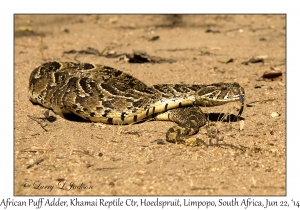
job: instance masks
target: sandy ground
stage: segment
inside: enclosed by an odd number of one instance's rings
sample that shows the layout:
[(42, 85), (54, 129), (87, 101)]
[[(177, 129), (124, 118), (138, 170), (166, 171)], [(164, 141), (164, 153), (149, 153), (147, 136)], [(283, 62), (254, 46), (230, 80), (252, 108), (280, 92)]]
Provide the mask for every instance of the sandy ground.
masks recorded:
[[(286, 195), (286, 17), (282, 15), (75, 15), (15, 15), (14, 92), (14, 195)], [(29, 75), (33, 69), (45, 62), (54, 60), (63, 61), (99, 63), (114, 67), (133, 75), (149, 85), (161, 83), (189, 83), (238, 82), (245, 88), (247, 105), (243, 111), (244, 127), (240, 130), (241, 122), (213, 122), (203, 128), (196, 136), (211, 145), (194, 147), (168, 143), (165, 139), (166, 131), (175, 124), (171, 122), (148, 122), (126, 126), (118, 126), (72, 121), (58, 117), (55, 122), (42, 122), (46, 130), (30, 117), (43, 117), (44, 108), (32, 105), (28, 96)], [(120, 57), (113, 56), (124, 53), (132, 53), (141, 50), (149, 55), (173, 60), (177, 62), (142, 63), (129, 63)], [(204, 111), (237, 114), (240, 103), (232, 103), (224, 106), (203, 109)], [(273, 70), (282, 72), (282, 77), (268, 82), (261, 78), (264, 72)], [(63, 52), (86, 50), (89, 46), (103, 54), (68, 54)], [(255, 56), (260, 56), (257, 63), (244, 63)], [(215, 138), (209, 139), (208, 133), (212, 130), (217, 130)], [(112, 59), (102, 55), (111, 55)]]

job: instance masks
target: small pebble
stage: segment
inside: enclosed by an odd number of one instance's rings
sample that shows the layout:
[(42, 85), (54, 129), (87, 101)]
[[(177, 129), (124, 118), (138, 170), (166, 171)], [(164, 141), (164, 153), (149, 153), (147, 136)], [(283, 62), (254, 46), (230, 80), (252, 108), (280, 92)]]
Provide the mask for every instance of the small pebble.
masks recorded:
[(273, 117), (278, 117), (279, 115), (280, 114), (276, 112), (272, 112), (271, 115), (271, 117), (275, 118)]
[(244, 120), (241, 120), (240, 123), (240, 128), (238, 129), (243, 130), (244, 128)]

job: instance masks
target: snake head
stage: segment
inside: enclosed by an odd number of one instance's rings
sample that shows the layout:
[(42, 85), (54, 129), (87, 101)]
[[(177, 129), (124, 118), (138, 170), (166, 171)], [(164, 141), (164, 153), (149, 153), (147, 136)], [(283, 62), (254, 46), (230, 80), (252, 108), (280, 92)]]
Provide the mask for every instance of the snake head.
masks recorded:
[(216, 106), (221, 105), (226, 103), (240, 100), (243, 104), (244, 100), (244, 97), (245, 93), (243, 87), (242, 87), (237, 83), (216, 83), (204, 86), (197, 91), (196, 90), (195, 103), (196, 105), (205, 106)]

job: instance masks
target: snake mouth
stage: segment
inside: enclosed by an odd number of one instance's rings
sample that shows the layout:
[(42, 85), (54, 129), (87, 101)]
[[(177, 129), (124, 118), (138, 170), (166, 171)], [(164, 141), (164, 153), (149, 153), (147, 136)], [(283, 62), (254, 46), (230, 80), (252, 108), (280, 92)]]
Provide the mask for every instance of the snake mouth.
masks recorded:
[(245, 99), (243, 94), (240, 94), (239, 97), (241, 103), (245, 103), (244, 102)]
[(225, 104), (230, 102), (241, 101), (243, 104), (244, 99), (243, 95), (237, 95), (233, 96), (224, 98), (213, 98), (205, 96), (198, 97), (197, 101), (196, 102), (197, 105), (208, 107), (213, 106), (217, 106)]
[(244, 99), (245, 101), (244, 95), (240, 94), (242, 95), (239, 95), (239, 98), (241, 103), (241, 107), (238, 113), (238, 116), (241, 116), (244, 108)]

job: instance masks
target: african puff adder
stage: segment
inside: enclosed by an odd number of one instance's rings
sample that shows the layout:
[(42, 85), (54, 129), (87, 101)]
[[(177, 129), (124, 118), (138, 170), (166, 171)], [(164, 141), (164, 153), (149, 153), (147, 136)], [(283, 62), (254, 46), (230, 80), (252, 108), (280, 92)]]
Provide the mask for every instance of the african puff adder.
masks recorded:
[(29, 94), (31, 102), (52, 110), (57, 114), (63, 117), (69, 114), (74, 114), (88, 121), (99, 122), (111, 124), (129, 124), (143, 121), (147, 119), (162, 120), (170, 120), (178, 124), (168, 130), (166, 136), (167, 141), (175, 143), (186, 143), (197, 139), (191, 135), (196, 134), (202, 126), (206, 124), (207, 120), (205, 115), (200, 108), (202, 106), (216, 106), (239, 100), (243, 103), (244, 99), (244, 89), (237, 83), (216, 83), (207, 85), (203, 84), (195, 84), (191, 85), (183, 84), (163, 84), (148, 86), (136, 78), (119, 70), (106, 66), (88, 63), (56, 62), (48, 62), (35, 69), (30, 75), (29, 86)]

